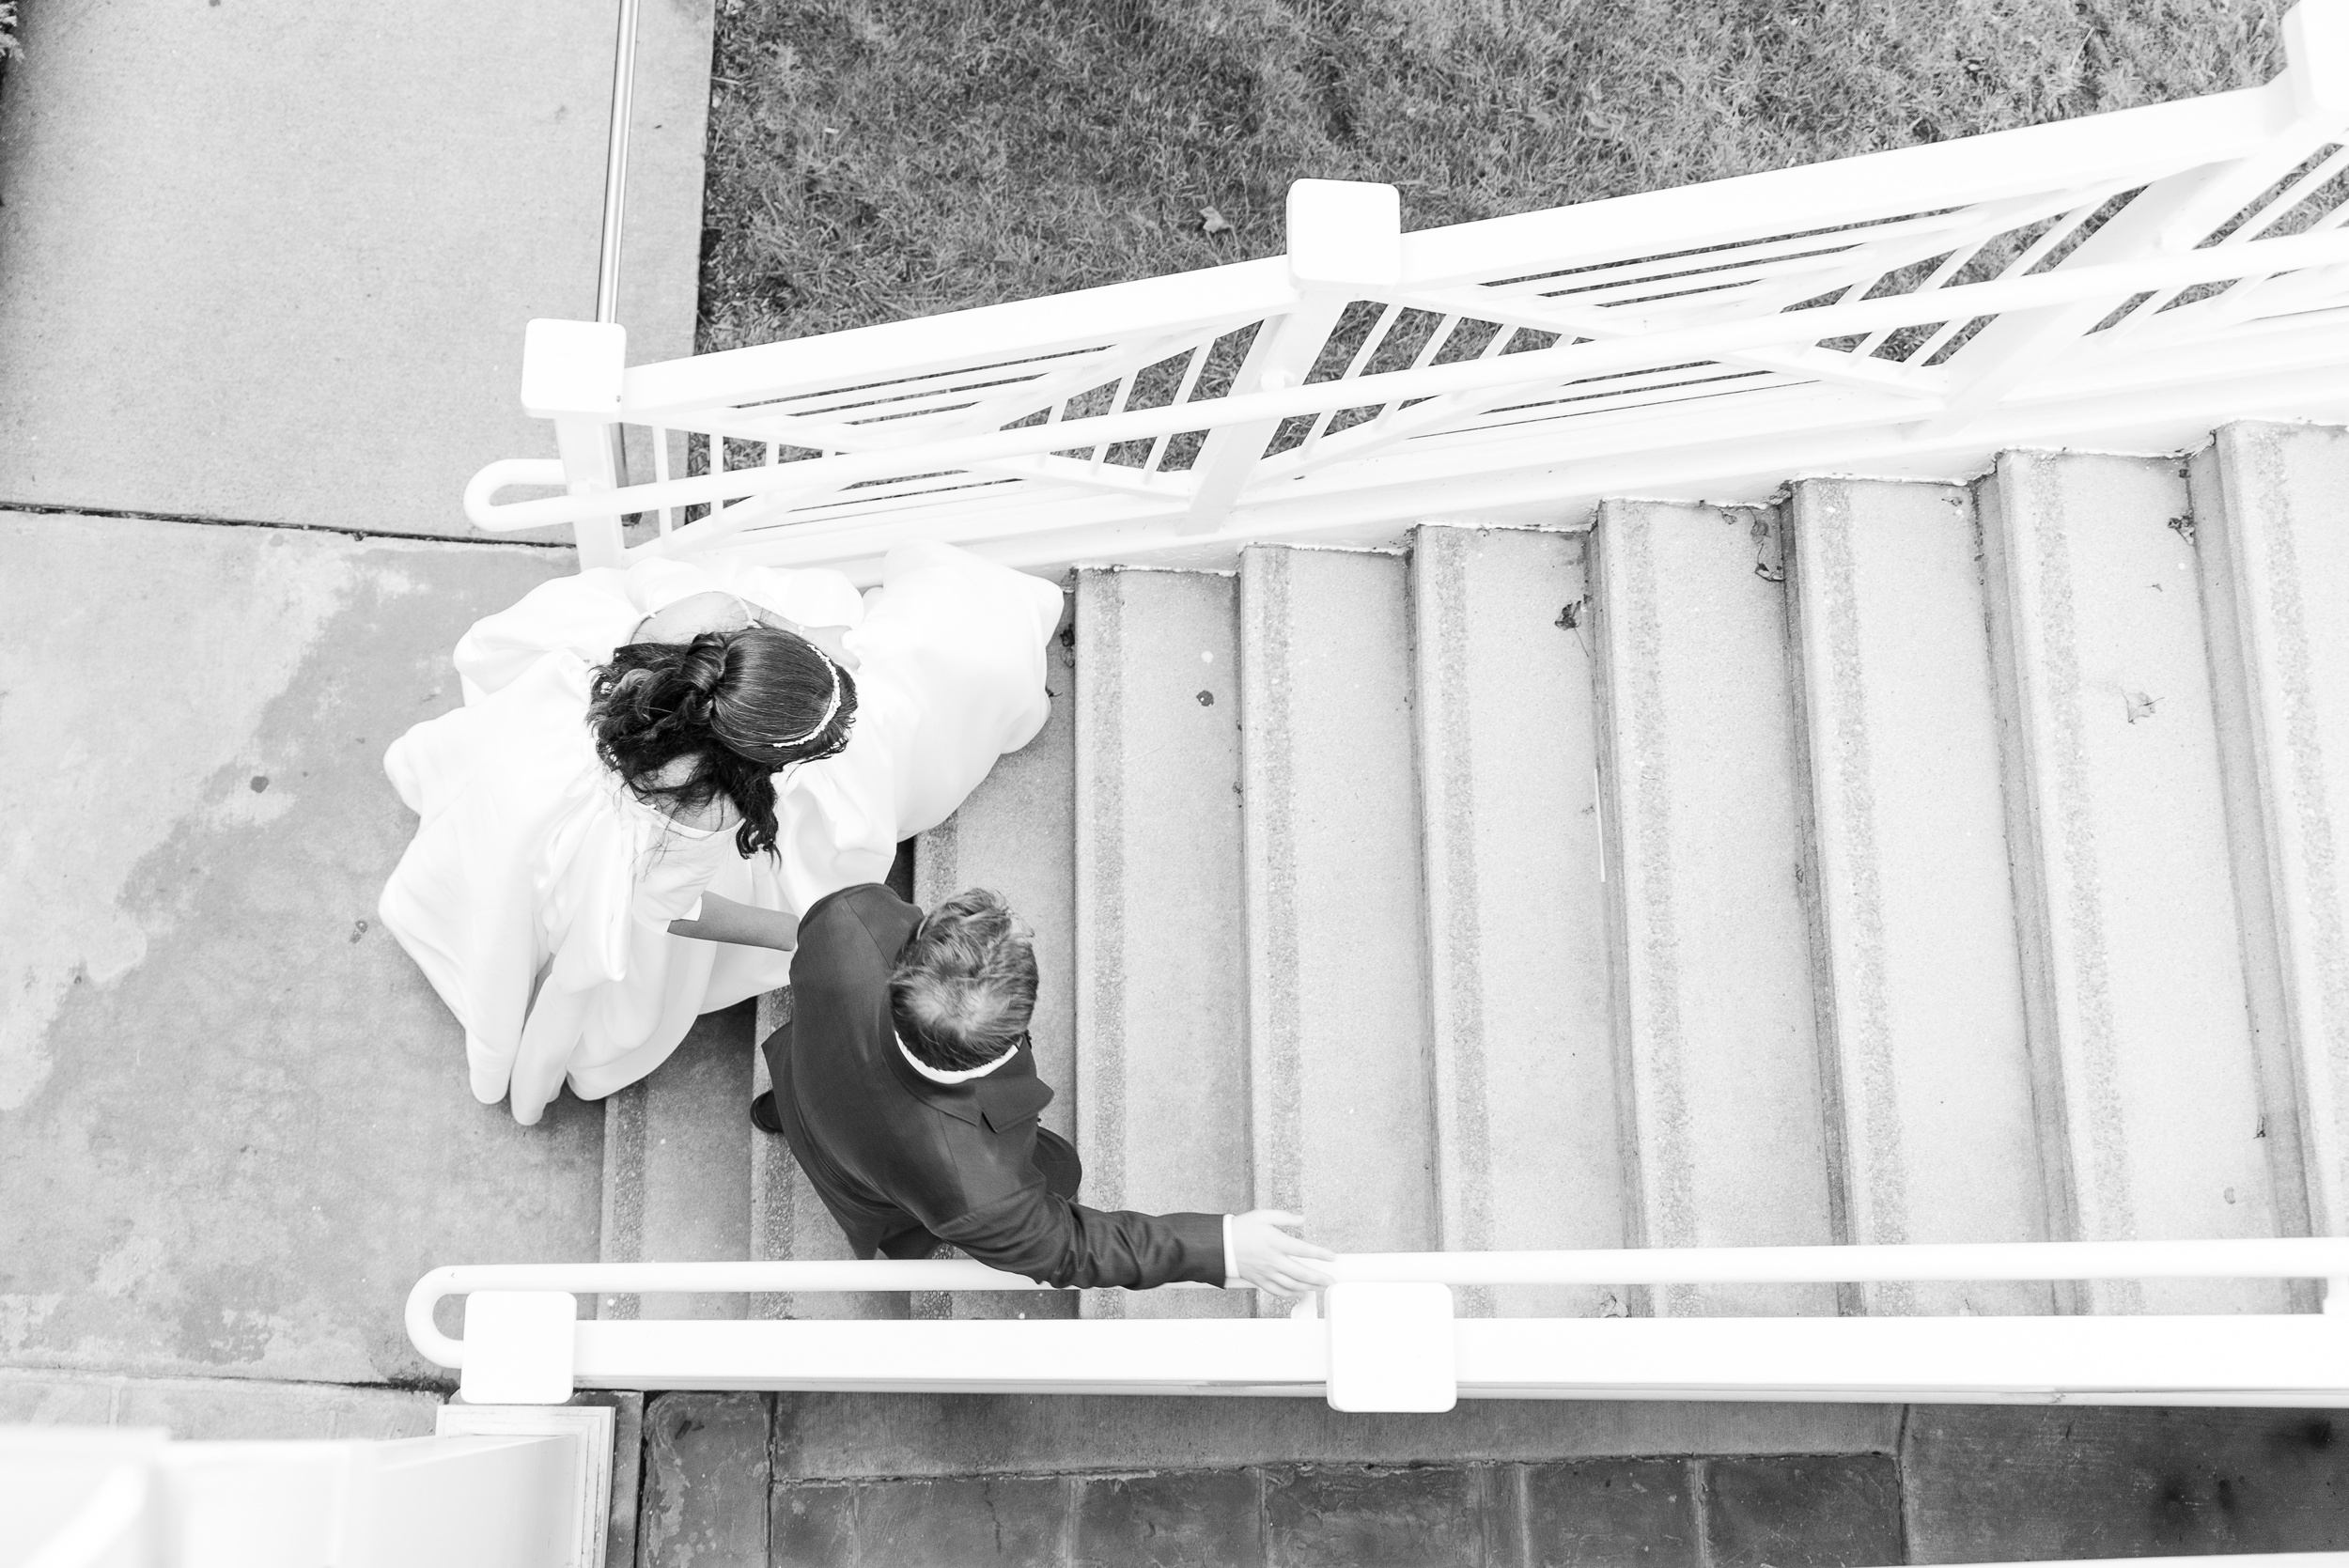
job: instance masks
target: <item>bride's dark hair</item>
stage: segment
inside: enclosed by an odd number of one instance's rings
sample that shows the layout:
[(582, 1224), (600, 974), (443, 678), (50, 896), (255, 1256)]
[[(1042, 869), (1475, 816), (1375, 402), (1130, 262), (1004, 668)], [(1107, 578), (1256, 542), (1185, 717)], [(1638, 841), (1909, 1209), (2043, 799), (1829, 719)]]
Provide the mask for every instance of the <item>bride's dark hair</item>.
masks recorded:
[[(846, 747), (858, 703), (853, 677), (802, 637), (755, 624), (739, 630), (700, 634), (687, 644), (630, 644), (615, 649), (611, 662), (593, 672), (588, 716), (599, 756), (644, 800), (688, 810), (702, 810), (723, 797), (739, 817), (736, 843), (744, 858), (774, 848), (778, 831), (772, 774), (791, 763), (830, 757)], [(681, 758), (694, 759), (691, 771), (667, 785), (651, 782)], [(837, 681), (838, 706), (827, 721)]]

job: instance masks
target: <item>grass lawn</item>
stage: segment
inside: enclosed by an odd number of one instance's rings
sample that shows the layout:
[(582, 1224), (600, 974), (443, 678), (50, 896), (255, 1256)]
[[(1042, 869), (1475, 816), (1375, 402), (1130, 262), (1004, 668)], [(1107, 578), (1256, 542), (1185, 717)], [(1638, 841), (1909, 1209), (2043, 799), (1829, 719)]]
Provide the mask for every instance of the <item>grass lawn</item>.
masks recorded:
[[(1431, 226), (2180, 98), (2261, 82), (2280, 67), (2277, 0), (719, 0), (698, 346), (707, 351), (1279, 253), (1285, 187), (1304, 176), (1384, 180), (1403, 190), (1406, 227)], [(1206, 208), (1230, 225), (1209, 234)]]

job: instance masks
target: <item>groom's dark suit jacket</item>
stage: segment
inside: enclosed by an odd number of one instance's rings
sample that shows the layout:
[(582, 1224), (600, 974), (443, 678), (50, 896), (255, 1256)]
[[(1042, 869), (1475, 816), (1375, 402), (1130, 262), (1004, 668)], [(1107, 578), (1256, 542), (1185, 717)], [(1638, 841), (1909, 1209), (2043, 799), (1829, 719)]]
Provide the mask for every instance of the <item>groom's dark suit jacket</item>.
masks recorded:
[(1086, 1208), (1049, 1189), (1035, 1160), (1039, 1113), (1054, 1093), (1037, 1078), (1030, 1048), (987, 1076), (957, 1084), (941, 1084), (917, 1074), (899, 1051), (891, 1017), (888, 977), (924, 914), (884, 886), (871, 883), (827, 895), (805, 913), (791, 968), (792, 1020), (766, 1041), (780, 1123), (793, 1154), (861, 1257), (923, 1258), (946, 1240), (983, 1263), (1059, 1287), (1150, 1287), (1179, 1280), (1224, 1284), (1221, 1215), (1106, 1212)]

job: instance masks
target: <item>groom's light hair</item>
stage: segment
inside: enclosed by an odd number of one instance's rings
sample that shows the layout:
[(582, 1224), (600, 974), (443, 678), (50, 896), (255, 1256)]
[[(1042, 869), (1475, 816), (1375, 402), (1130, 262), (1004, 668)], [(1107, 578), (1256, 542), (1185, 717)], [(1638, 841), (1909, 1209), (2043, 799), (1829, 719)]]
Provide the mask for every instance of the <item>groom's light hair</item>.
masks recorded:
[(955, 894), (933, 908), (901, 953), (889, 982), (894, 1029), (914, 1056), (941, 1071), (965, 1071), (1003, 1056), (1028, 1030), (1038, 986), (1032, 933), (1017, 920), (999, 893), (975, 888)]

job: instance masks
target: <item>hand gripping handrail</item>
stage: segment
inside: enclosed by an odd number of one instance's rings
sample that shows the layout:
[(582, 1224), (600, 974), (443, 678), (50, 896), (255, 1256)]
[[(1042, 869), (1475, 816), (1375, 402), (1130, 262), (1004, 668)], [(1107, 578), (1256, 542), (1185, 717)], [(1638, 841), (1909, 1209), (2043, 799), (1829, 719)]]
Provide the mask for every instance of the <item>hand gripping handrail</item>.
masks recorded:
[[(1344, 1254), (1326, 1265), (1337, 1282), (1475, 1285), (1869, 1282), (1905, 1281), (2024, 1281), (2172, 1278), (2328, 1280), (2327, 1312), (2349, 1312), (2349, 1238), (2248, 1238), (2199, 1240), (1938, 1244)], [(436, 1268), (420, 1279), (407, 1299), (406, 1327), (417, 1352), (442, 1367), (462, 1367), (463, 1343), (440, 1332), (434, 1310), (445, 1296), (479, 1291), (562, 1291), (600, 1294), (846, 1291), (1035, 1291), (1052, 1288), (974, 1262), (846, 1261), (463, 1265)]]

